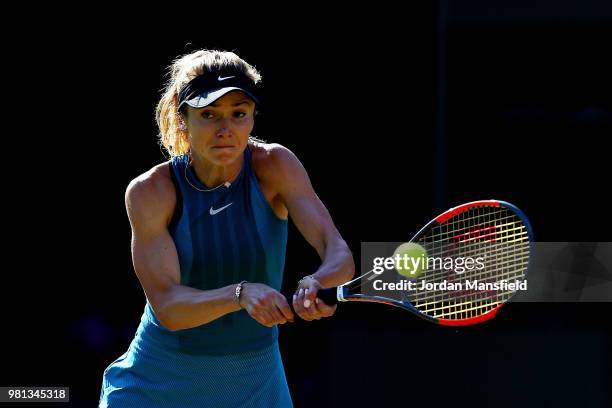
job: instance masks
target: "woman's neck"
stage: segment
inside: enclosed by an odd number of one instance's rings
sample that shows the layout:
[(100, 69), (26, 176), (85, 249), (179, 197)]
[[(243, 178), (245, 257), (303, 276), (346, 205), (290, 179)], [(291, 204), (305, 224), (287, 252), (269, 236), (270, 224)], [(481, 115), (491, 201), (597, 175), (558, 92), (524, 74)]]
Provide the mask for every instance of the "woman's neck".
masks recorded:
[(205, 185), (211, 189), (227, 182), (231, 182), (238, 177), (244, 160), (243, 154), (238, 159), (226, 166), (220, 166), (204, 160), (200, 160), (193, 155), (190, 155), (190, 164), (193, 168), (198, 179)]

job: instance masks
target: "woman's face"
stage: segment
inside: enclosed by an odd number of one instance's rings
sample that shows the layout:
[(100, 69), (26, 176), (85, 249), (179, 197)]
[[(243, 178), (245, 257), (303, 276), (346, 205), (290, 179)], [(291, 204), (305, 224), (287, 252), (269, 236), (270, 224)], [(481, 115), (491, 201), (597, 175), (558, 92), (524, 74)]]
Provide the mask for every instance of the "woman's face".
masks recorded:
[(192, 155), (197, 153), (198, 157), (215, 165), (226, 166), (234, 162), (243, 152), (247, 145), (248, 139), (254, 125), (254, 116), (255, 104), (247, 95), (240, 91), (232, 91), (217, 100), (212, 104), (203, 108), (196, 108), (188, 107), (186, 123), (189, 134)]

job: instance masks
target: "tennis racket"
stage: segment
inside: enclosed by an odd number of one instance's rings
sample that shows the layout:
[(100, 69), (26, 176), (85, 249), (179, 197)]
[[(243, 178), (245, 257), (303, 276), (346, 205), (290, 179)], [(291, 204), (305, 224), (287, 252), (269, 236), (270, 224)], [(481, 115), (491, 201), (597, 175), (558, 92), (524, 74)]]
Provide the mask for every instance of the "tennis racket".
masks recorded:
[[(504, 304), (519, 290), (518, 284), (525, 281), (527, 272), (533, 235), (528, 219), (517, 207), (504, 201), (492, 200), (471, 202), (449, 209), (432, 220), (410, 240), (426, 250), (427, 257), (434, 262), (424, 262), (418, 276), (412, 278), (407, 274), (394, 270), (384, 275), (373, 269), (359, 277), (338, 287), (319, 290), (317, 296), (327, 304), (331, 305), (341, 302), (371, 302), (387, 304), (407, 310), (433, 323), (450, 326), (474, 325), (493, 318)], [(374, 290), (384, 276), (386, 281), (411, 282), (412, 287), (396, 290), (389, 296)], [(464, 259), (481, 259), (479, 264), (470, 271), (458, 273), (458, 267), (452, 265), (452, 260)], [(441, 259), (446, 261), (448, 265), (436, 261)], [(503, 285), (504, 281), (515, 285)], [(502, 284), (495, 288), (495, 282)]]

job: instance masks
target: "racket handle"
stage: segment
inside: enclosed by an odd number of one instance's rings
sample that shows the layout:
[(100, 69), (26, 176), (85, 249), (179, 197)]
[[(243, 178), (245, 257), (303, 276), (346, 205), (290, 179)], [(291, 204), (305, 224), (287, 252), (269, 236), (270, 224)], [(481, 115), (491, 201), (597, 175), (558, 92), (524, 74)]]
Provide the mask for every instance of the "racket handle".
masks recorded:
[(338, 303), (337, 294), (337, 286), (332, 288), (320, 289), (317, 293), (317, 297), (321, 299), (325, 304), (330, 305), (334, 305)]

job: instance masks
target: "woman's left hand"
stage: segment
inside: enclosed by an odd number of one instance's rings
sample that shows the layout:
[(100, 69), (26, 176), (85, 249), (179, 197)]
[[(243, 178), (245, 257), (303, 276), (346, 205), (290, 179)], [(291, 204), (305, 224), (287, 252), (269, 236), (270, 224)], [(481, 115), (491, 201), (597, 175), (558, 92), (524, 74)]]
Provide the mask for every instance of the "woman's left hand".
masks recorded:
[(302, 319), (307, 321), (318, 320), (324, 317), (331, 317), (335, 312), (338, 305), (330, 306), (325, 304), (321, 299), (317, 298), (317, 291), (322, 288), (319, 282), (314, 277), (306, 277), (300, 281), (296, 292), (293, 296), (293, 306), (294, 310)]

